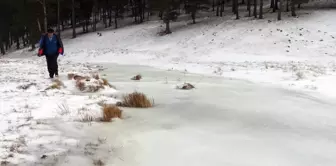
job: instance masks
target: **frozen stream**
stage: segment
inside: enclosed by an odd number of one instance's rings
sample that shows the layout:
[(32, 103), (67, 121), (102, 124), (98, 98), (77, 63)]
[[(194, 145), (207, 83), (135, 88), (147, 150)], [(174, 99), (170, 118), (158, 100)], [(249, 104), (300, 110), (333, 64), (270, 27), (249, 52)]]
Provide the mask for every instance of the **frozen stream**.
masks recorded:
[[(106, 138), (107, 146), (96, 151), (106, 165), (125, 166), (242, 166), (332, 166), (336, 165), (336, 102), (317, 99), (301, 93), (268, 87), (261, 86), (248, 82), (211, 77), (205, 77), (173, 71), (162, 71), (146, 67), (134, 66), (106, 65), (107, 69), (104, 72), (112, 84), (116, 85), (118, 89), (124, 92), (140, 91), (155, 99), (156, 107), (149, 109), (124, 109), (125, 119), (110, 123), (94, 123), (90, 125), (85, 125), (81, 130), (57, 123), (57, 127), (67, 135), (83, 140), (88, 139)], [(91, 160), (85, 160), (81, 157), (68, 156), (67, 162), (60, 165), (92, 165)], [(189, 91), (176, 90), (175, 86), (185, 81), (196, 84), (196, 89)], [(139, 82), (130, 81), (130, 78), (140, 72), (144, 78)], [(109, 155), (104, 151), (110, 151)]]

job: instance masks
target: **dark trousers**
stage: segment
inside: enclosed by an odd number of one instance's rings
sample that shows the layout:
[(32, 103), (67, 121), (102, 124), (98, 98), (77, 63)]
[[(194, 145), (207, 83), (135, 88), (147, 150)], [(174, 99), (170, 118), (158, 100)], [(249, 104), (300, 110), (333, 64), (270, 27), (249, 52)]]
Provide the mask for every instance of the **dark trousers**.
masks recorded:
[(46, 55), (46, 58), (48, 70), (50, 78), (53, 78), (55, 74), (56, 75), (58, 76), (58, 65), (57, 61), (58, 57), (58, 54), (54, 54), (56, 55)]

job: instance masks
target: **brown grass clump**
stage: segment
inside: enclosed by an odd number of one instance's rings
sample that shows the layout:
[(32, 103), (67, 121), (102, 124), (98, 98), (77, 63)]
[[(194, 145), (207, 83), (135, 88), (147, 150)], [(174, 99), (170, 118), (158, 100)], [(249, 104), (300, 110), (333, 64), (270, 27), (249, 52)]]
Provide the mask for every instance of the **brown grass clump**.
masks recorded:
[(132, 76), (131, 80), (141, 80), (142, 78), (142, 76), (141, 75), (137, 75), (133, 77)]
[(116, 87), (110, 84), (107, 79), (104, 78), (100, 79), (104, 82), (102, 84), (106, 86), (109, 86), (111, 88), (116, 89)]
[(55, 80), (54, 80), (52, 85), (47, 88), (46, 90), (55, 89), (61, 89), (61, 87), (65, 87), (64, 83), (61, 81), (57, 79)]
[(90, 92), (96, 92), (100, 90), (100, 89), (104, 89), (104, 87), (102, 86), (89, 85), (88, 87), (87, 85), (87, 91)]
[(123, 96), (123, 99), (121, 103), (118, 103), (118, 105), (120, 105), (124, 107), (129, 107), (142, 108), (146, 108), (153, 107), (153, 105), (154, 101), (150, 101), (145, 94), (137, 92), (133, 92), (133, 93)]
[(99, 159), (98, 160), (94, 160), (93, 162), (94, 166), (104, 166), (105, 165), (103, 161)]
[(76, 86), (80, 91), (84, 91), (85, 89), (85, 83), (79, 80), (76, 81)]
[(112, 105), (107, 105), (106, 103), (103, 107), (103, 113), (104, 115), (102, 121), (106, 122), (110, 122), (112, 120), (110, 119), (117, 118), (122, 118), (122, 110), (117, 107), (118, 106)]
[(75, 74), (73, 73), (68, 73), (68, 79), (70, 80), (74, 78)]
[(95, 73), (96, 74), (92, 74), (92, 76), (94, 79), (99, 80), (100, 78), (99, 74)]
[(36, 86), (38, 84), (34, 83), (28, 83), (30, 84), (21, 85), (16, 88), (26, 90), (28, 89), (32, 86)]
[(79, 75), (74, 75), (74, 77), (73, 77), (76, 81), (85, 79), (87, 78)]

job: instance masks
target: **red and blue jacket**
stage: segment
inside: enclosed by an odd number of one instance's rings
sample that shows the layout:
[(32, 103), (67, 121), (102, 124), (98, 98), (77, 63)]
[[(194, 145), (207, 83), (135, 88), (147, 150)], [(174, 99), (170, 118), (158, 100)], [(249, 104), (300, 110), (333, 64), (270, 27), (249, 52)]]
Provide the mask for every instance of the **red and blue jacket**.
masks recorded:
[(53, 35), (50, 39), (48, 36), (48, 34), (44, 34), (41, 38), (39, 43), (40, 45), (38, 53), (38, 56), (40, 56), (44, 55), (49, 56), (61, 54), (63, 55), (64, 51), (63, 44), (61, 40), (58, 35), (54, 34)]

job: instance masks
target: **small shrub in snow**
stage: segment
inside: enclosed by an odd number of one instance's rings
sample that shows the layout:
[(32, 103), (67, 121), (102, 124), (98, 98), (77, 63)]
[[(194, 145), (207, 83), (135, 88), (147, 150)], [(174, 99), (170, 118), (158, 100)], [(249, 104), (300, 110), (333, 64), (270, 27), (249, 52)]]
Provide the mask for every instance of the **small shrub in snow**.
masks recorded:
[(110, 84), (107, 79), (103, 78), (100, 80), (104, 81), (101, 83), (106, 86), (109, 86), (111, 88), (116, 89), (116, 87)]
[(118, 106), (113, 105), (109, 105), (105, 104), (103, 107), (103, 117), (102, 121), (106, 122), (110, 122), (112, 120), (110, 119), (117, 118), (121, 118), (122, 116), (122, 110), (117, 107)]
[(184, 83), (183, 85), (175, 87), (178, 89), (185, 90), (190, 90), (195, 88), (195, 86), (189, 83)]
[(155, 100), (149, 100), (145, 94), (137, 92), (133, 92), (133, 93), (123, 96), (122, 102), (116, 104), (119, 106), (127, 107), (142, 108), (146, 108), (153, 107), (154, 101)]
[(80, 91), (84, 91), (85, 89), (85, 83), (82, 81), (76, 81), (76, 86)]
[(141, 75), (137, 75), (133, 77), (132, 76), (131, 80), (141, 80), (142, 78), (142, 76)]
[(77, 80), (75, 81), (82, 80), (83, 80), (87, 78), (79, 75), (74, 75), (73, 79)]
[(95, 73), (96, 74), (92, 74), (92, 76), (94, 79), (99, 80), (100, 78), (99, 74)]
[(69, 106), (65, 103), (61, 103), (63, 104), (58, 105), (58, 107), (60, 111), (60, 113), (59, 111), (60, 115), (63, 115), (61, 116), (65, 115), (70, 114), (70, 110)]
[(2, 166), (6, 166), (10, 164), (10, 162), (5, 160), (1, 161), (0, 165)]
[(30, 84), (21, 85), (16, 88), (26, 90), (28, 89), (32, 86), (36, 86), (36, 83), (28, 83)]
[(297, 78), (297, 80), (304, 79), (304, 73), (300, 71), (299, 70), (296, 74)]
[(94, 160), (93, 162), (94, 166), (104, 166), (105, 165), (103, 161), (99, 159), (98, 160)]
[(73, 73), (68, 73), (68, 79), (70, 80), (74, 78), (75, 74)]
[(65, 87), (64, 83), (61, 81), (57, 79), (55, 80), (54, 80), (52, 85), (47, 88), (46, 90), (55, 89), (61, 89), (61, 87)]

